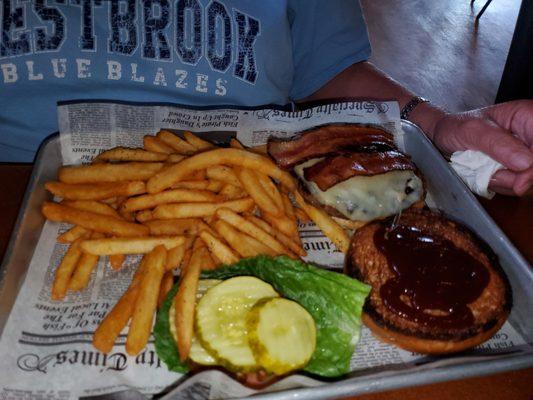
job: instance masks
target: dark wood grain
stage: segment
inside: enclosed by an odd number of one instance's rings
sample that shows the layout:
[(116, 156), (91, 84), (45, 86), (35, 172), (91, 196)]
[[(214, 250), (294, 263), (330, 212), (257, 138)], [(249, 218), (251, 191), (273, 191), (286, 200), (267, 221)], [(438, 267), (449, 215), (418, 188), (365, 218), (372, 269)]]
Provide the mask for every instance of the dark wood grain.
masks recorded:
[(28, 164), (4, 164), (0, 163), (0, 180), (2, 187), (0, 190), (0, 260), (2, 259), (8, 243), (20, 207), (26, 187), (31, 174), (32, 165)]
[[(367, 395), (356, 397), (361, 400), (398, 400), (443, 399), (497, 400), (502, 399), (530, 400), (533, 396), (533, 387), (530, 383), (533, 379), (533, 368), (485, 377), (474, 378)], [(495, 200), (482, 202), (489, 212), (501, 226), (504, 231), (524, 254), (532, 261), (533, 255), (530, 236), (533, 225), (533, 198), (514, 198), (496, 196)], [(3, 184), (3, 188), (0, 192), (0, 257), (3, 257), (24, 193), (31, 171), (31, 165), (10, 164), (0, 164), (0, 180)]]

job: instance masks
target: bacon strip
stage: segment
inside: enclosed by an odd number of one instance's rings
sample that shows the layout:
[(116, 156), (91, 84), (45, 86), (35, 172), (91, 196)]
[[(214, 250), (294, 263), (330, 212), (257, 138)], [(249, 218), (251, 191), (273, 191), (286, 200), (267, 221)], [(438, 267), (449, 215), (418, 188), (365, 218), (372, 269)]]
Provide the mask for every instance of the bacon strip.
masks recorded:
[(334, 153), (340, 150), (359, 151), (371, 148), (375, 150), (391, 150), (396, 148), (393, 138), (391, 134), (383, 130), (375, 128), (355, 125), (327, 125), (304, 132), (297, 138), (290, 140), (277, 139), (273, 138), (269, 140), (267, 148), (268, 152), (274, 159), (280, 167), (287, 169), (299, 163), (309, 159)]
[(340, 182), (355, 176), (365, 175), (367, 176), (380, 174), (394, 170), (414, 170), (415, 167), (409, 156), (397, 151), (388, 151), (386, 152), (373, 152), (347, 153), (325, 158), (311, 166), (304, 169), (304, 176), (306, 180), (315, 182), (322, 191), (326, 190)]

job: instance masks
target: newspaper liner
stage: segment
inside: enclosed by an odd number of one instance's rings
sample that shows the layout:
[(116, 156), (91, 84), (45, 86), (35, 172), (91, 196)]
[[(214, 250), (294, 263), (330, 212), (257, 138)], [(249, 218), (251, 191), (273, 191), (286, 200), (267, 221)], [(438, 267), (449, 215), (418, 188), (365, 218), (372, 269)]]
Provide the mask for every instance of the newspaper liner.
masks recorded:
[[(113, 306), (128, 285), (140, 257), (128, 255), (125, 267), (116, 273), (108, 267), (106, 258), (101, 258), (85, 291), (68, 295), (63, 302), (50, 301), (50, 291), (54, 273), (67, 246), (55, 242), (58, 235), (70, 227), (66, 224), (46, 222), (35, 249), (25, 280), (4, 330), (0, 344), (0, 399), (70, 399), (130, 390), (136, 390), (148, 395), (164, 392), (176, 387), (173, 399), (212, 399), (249, 396), (257, 392), (242, 385), (220, 371), (206, 371), (189, 377), (169, 372), (156, 355), (152, 338), (145, 350), (136, 357), (128, 356), (123, 349), (128, 328), (121, 334), (113, 350), (107, 355), (99, 352), (91, 346), (92, 335), (99, 322)], [(289, 137), (296, 132), (327, 123), (356, 123), (380, 125), (394, 134), (398, 145), (403, 149), (403, 141), (398, 104), (394, 102), (350, 102), (325, 105), (294, 112), (271, 109), (251, 110), (223, 109), (198, 111), (171, 106), (160, 106), (103, 102), (65, 104), (59, 107), (60, 139), (63, 165), (86, 163), (103, 150), (116, 146), (141, 147), (144, 134), (154, 134), (161, 129), (200, 132), (201, 136), (227, 143), (231, 137), (237, 137), (246, 147), (264, 144), (269, 136)], [(368, 329), (363, 327), (359, 344), (351, 362), (352, 375), (389, 374), (408, 368), (434, 368), (443, 364), (458, 364), (468, 360), (490, 357), (509, 350), (527, 349), (526, 341), (507, 323), (494, 337), (465, 356), (441, 359), (428, 357), (408, 352), (375, 340)], [(334, 270), (342, 269), (343, 257), (313, 223), (299, 226), (304, 246), (308, 252), (307, 260)], [(303, 387), (314, 387), (327, 383), (306, 375), (293, 375), (268, 387), (265, 391), (277, 391)]]

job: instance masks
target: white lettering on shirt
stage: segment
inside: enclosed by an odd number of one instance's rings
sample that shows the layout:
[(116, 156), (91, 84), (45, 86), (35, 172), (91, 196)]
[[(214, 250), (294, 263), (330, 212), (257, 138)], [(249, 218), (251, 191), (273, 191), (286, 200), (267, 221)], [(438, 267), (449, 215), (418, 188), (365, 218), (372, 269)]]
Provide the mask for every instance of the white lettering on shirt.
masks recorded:
[(131, 63), (131, 80), (135, 82), (141, 82), (141, 83), (145, 81), (145, 77), (143, 76), (137, 76), (137, 69), (138, 65), (135, 63)]
[(153, 83), (155, 85), (167, 86), (166, 78), (164, 73), (163, 68), (159, 67), (156, 72)]
[(226, 95), (227, 91), (225, 85), (227, 82), (228, 81), (221, 78), (218, 78), (216, 81), (216, 87), (215, 94), (221, 96), (222, 96)]
[(34, 62), (32, 61), (26, 61), (26, 64), (28, 72), (28, 80), (33, 81), (37, 80), (41, 80), (43, 79), (43, 75), (44, 74), (40, 73), (35, 74), (34, 69)]
[(66, 59), (64, 58), (59, 59), (55, 58), (51, 60), (51, 61), (53, 68), (53, 73), (55, 77), (60, 78), (64, 78), (66, 74)]
[(207, 87), (208, 75), (197, 73), (196, 82), (197, 83), (195, 89), (196, 91), (204, 93), (207, 93)]
[(108, 72), (107, 79), (112, 80), (120, 80), (121, 78), (121, 65), (119, 62), (111, 60), (107, 61), (108, 68)]
[(185, 82), (185, 80), (187, 77), (188, 76), (188, 72), (185, 70), (175, 70), (175, 73), (177, 77), (178, 77), (176, 82), (175, 85), (178, 88), (186, 88), (187, 86), (187, 82)]
[[(173, 70), (176, 76), (174, 84), (170, 83), (169, 90), (173, 87), (180, 89), (190, 88), (196, 92), (219, 96), (228, 96), (228, 81), (223, 78), (201, 73), (190, 73), (186, 70), (178, 69), (172, 69), (161, 67), (157, 68), (152, 78), (146, 75), (139, 63), (123, 64), (116, 60), (103, 60), (94, 64), (94, 60), (79, 58), (72, 59), (66, 58), (50, 58), (50, 64), (41, 65), (35, 60), (24, 61), (27, 64), (6, 63), (0, 64), (0, 84), (5, 84), (24, 81), (34, 81), (45, 80), (49, 78), (63, 79), (69, 77), (69, 71), (73, 74), (72, 78), (83, 79), (91, 78), (95, 68), (104, 73), (104, 79), (111, 81), (120, 81), (124, 77), (132, 82), (144, 84), (151, 84), (161, 87), (168, 87), (167, 77)], [(21, 73), (25, 67), (26, 71)]]
[(18, 79), (17, 68), (15, 64), (11, 63), (7, 63), (5, 64), (1, 64), (0, 67), (2, 70), (4, 81), (4, 83), (13, 83), (17, 81)]
[(80, 78), (87, 78), (91, 77), (91, 72), (89, 71), (89, 67), (91, 63), (91, 61), (87, 59), (76, 59), (77, 67), (77, 77)]

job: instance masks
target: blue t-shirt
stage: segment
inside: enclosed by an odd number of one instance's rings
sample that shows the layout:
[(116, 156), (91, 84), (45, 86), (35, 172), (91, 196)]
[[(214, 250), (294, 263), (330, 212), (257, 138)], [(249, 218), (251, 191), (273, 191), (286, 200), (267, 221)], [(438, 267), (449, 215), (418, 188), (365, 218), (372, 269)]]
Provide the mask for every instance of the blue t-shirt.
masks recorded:
[(0, 51), (0, 161), (31, 162), (42, 139), (57, 130), (56, 102), (77, 99), (102, 99), (173, 103), (202, 106), (217, 105), (254, 106), (272, 104), (283, 104), (309, 96), (346, 67), (370, 57), (370, 44), (358, 0), (136, 0), (36, 0), (32, 1), (2, 0)]

